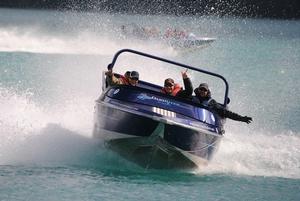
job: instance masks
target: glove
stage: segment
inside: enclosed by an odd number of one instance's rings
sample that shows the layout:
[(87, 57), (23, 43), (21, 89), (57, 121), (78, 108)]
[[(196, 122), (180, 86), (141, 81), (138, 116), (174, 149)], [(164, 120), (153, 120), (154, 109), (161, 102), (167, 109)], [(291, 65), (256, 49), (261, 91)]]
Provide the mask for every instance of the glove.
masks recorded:
[(241, 121), (247, 123), (247, 124), (251, 123), (252, 119), (253, 118), (245, 116), (243, 117), (242, 117)]
[(107, 68), (108, 70), (112, 70), (112, 66), (113, 68), (112, 64), (108, 64)]
[(109, 77), (111, 77), (113, 74), (112, 70), (109, 70), (105, 72), (105, 75)]

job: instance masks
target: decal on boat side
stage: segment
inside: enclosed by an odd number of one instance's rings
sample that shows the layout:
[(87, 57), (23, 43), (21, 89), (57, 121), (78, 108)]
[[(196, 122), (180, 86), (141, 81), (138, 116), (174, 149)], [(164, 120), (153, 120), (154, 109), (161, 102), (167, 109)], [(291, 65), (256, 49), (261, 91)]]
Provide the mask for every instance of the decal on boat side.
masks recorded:
[(169, 100), (161, 98), (156, 97), (152, 95), (150, 96), (144, 93), (141, 93), (141, 94), (137, 96), (137, 99), (145, 101), (143, 100), (152, 100), (157, 101), (165, 105), (170, 105), (181, 106), (181, 105), (175, 102), (173, 102)]
[(116, 89), (113, 93), (114, 95), (118, 93), (119, 93), (120, 89)]

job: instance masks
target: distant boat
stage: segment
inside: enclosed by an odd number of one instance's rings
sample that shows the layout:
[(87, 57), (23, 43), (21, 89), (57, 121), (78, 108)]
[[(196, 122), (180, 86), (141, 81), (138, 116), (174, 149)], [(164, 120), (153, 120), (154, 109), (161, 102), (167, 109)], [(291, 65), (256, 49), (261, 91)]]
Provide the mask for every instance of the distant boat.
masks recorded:
[(208, 46), (217, 39), (213, 38), (203, 37), (196, 37), (194, 38), (188, 38), (178, 39), (174, 38), (170, 39), (166, 39), (167, 43), (172, 47), (177, 50), (186, 49), (190, 49), (188, 50), (203, 48)]
[[(145, 168), (168, 169), (192, 169), (206, 165), (211, 158), (218, 147), (219, 142), (222, 137), (222, 122), (218, 115), (205, 106), (183, 99), (161, 93), (162, 87), (140, 79), (137, 86), (122, 85), (108, 86), (106, 82), (105, 75), (103, 75), (103, 84), (102, 93), (95, 105), (93, 137), (104, 139), (106, 146), (127, 159), (136, 163)], [(227, 81), (220, 75), (183, 64), (138, 51), (127, 49), (123, 49), (116, 53), (110, 65), (113, 68), (118, 57), (123, 53), (128, 53), (164, 62), (184, 68), (188, 68), (196, 73), (204, 73), (221, 79), (225, 82), (224, 101), (223, 106), (226, 107), (227, 102), (228, 86)]]
[(190, 50), (203, 48), (209, 46), (213, 42), (217, 39), (216, 38), (208, 37), (200, 37), (195, 35), (195, 34), (176, 29), (168, 29), (164, 32), (162, 32), (155, 27), (141, 27), (135, 24), (131, 24), (127, 25), (122, 25), (121, 28), (121, 33), (123, 37), (123, 38), (127, 39), (150, 40), (156, 40), (163, 41), (168, 45), (173, 48), (177, 50)]

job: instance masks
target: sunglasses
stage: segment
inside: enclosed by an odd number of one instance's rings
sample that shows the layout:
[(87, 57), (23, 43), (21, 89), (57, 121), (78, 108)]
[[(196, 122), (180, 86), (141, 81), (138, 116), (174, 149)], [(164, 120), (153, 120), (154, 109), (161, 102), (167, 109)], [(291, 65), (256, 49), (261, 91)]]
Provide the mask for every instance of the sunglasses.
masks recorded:
[(128, 77), (132, 80), (137, 81), (140, 80), (136, 77)]
[(168, 87), (173, 87), (175, 85), (172, 83), (167, 83), (163, 86)]
[(205, 88), (200, 88), (197, 90), (206, 92), (209, 91)]

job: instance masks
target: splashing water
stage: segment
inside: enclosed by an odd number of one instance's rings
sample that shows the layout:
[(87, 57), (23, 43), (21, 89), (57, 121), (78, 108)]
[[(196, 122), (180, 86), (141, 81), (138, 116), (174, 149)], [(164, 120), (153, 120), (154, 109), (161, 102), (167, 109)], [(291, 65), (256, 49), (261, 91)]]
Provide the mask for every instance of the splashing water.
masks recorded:
[[(271, 110), (264, 101), (274, 98), (264, 94), (259, 96), (264, 98), (259, 106), (254, 105), (250, 99), (254, 91), (245, 92), (245, 88), (252, 87), (244, 83), (251, 83), (257, 87), (249, 77), (255, 76), (260, 79), (262, 69), (242, 69), (249, 63), (244, 63), (242, 58), (251, 59), (245, 55), (239, 55), (242, 44), (240, 38), (236, 39), (233, 35), (234, 30), (223, 30), (225, 27), (215, 22), (213, 29), (222, 29), (219, 34), (229, 34), (224, 36), (229, 38), (231, 43), (225, 43), (226, 39), (222, 39), (205, 52), (198, 52), (187, 55), (181, 55), (165, 46), (143, 42), (135, 44), (130, 41), (118, 42), (113, 23), (117, 24), (117, 20), (101, 16), (100, 25), (89, 25), (89, 27), (77, 27), (62, 35), (60, 30), (65, 26), (60, 25), (50, 32), (44, 30), (45, 25), (22, 27), (18, 25), (12, 26), (0, 26), (0, 49), (1, 53), (0, 78), (0, 165), (6, 165), (18, 163), (77, 164), (93, 161), (96, 156), (102, 158), (101, 166), (105, 164), (107, 156), (104, 150), (99, 151), (98, 143), (91, 138), (93, 123), (93, 111), (94, 101), (100, 94), (101, 84), (101, 71), (105, 70), (113, 55), (117, 50), (126, 47), (130, 47), (157, 55), (169, 57), (199, 66), (207, 66), (226, 75), (231, 81), (233, 89), (231, 95), (233, 99), (232, 108), (255, 116), (253, 124), (248, 126), (237, 122), (228, 121), (226, 127), (227, 132), (215, 157), (209, 166), (200, 170), (196, 174), (212, 174), (216, 173), (300, 178), (299, 166), (300, 162), (299, 145), (300, 141), (299, 132), (296, 127), (290, 127), (294, 130), (282, 128), (279, 113), (286, 110), (282, 107), (278, 113), (269, 114), (274, 117), (272, 124), (267, 114), (260, 115), (262, 107), (266, 114)], [(158, 85), (166, 76), (179, 77), (181, 73), (174, 70), (166, 69), (161, 65), (154, 69), (147, 65), (147, 69), (139, 69), (140, 75), (145, 77), (150, 74)], [(277, 76), (281, 79), (286, 79), (286, 74), (297, 75), (297, 71), (289, 66), (293, 64), (283, 62), (279, 63), (288, 66), (278, 74), (276, 68), (270, 77)], [(289, 62), (298, 62), (291, 49)], [(106, 28), (107, 33), (99, 33), (99, 27)], [(193, 21), (191, 25), (184, 22), (181, 24), (188, 24), (192, 30), (197, 21)], [(197, 81), (203, 79), (191, 74), (193, 80)], [(274, 130), (264, 124), (278, 125)], [(247, 37), (248, 49), (253, 42)], [(125, 71), (127, 66), (117, 69), (121, 72)], [(232, 22), (224, 21), (233, 29)], [(269, 94), (277, 94), (271, 90)], [(247, 49), (246, 54), (253, 50)], [(99, 156), (96, 152), (104, 153)], [(105, 20), (111, 22), (106, 25)], [(217, 59), (214, 55), (221, 55)], [(222, 68), (216, 66), (221, 63)], [(273, 88), (265, 85), (269, 90)], [(225, 51), (227, 47), (231, 52)], [(67, 24), (67, 29), (72, 26)], [(24, 51), (20, 53), (14, 51)], [(295, 106), (295, 110), (300, 109)]]

